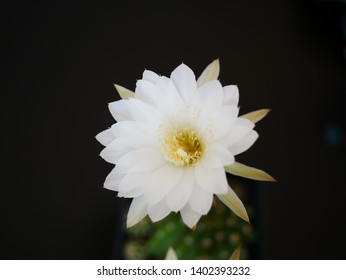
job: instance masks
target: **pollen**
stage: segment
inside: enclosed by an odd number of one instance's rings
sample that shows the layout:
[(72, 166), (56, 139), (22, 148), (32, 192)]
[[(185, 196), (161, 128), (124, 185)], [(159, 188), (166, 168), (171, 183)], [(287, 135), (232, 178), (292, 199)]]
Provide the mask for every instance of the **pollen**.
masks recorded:
[(203, 143), (195, 130), (191, 127), (188, 126), (181, 129), (166, 129), (161, 136), (162, 140), (162, 149), (165, 159), (178, 167), (193, 166), (199, 161), (203, 154), (204, 147)]

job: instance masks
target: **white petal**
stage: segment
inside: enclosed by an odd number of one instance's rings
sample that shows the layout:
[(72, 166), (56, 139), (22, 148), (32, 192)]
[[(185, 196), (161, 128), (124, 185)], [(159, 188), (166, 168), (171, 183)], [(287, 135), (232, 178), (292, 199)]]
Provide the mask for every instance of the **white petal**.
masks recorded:
[(212, 143), (214, 144), (209, 145), (206, 150), (201, 161), (201, 164), (206, 168), (212, 169), (232, 164), (235, 160), (233, 155), (227, 148), (222, 145), (217, 143)]
[(148, 172), (140, 172), (138, 173), (132, 173), (126, 174), (122, 180), (121, 181), (118, 188), (119, 193), (118, 194), (119, 197), (137, 197), (142, 195), (149, 190), (152, 186), (148, 183), (145, 181), (147, 177)]
[(169, 116), (176, 114), (179, 109), (185, 106), (183, 100), (181, 96), (177, 90), (172, 80), (171, 80), (166, 77), (162, 76), (158, 79), (157, 84), (157, 95), (156, 100), (157, 108), (158, 108), (164, 113)]
[(133, 119), (130, 113), (129, 108), (129, 104), (128, 100), (120, 100), (108, 104), (109, 109), (114, 119), (118, 121), (126, 121), (131, 120)]
[(231, 85), (223, 87), (224, 95), (224, 99), (223, 104), (225, 105), (229, 105), (238, 106), (239, 98), (239, 91), (237, 86), (233, 85)]
[(221, 158), (211, 152), (208, 146), (207, 151), (205, 151), (200, 163), (203, 167), (209, 169), (218, 168), (223, 166), (221, 159)]
[(105, 180), (104, 184), (104, 188), (115, 191), (118, 191), (119, 186), (122, 179), (123, 179), (124, 175), (119, 173), (113, 167), (113, 169), (108, 175)]
[(149, 216), (153, 222), (156, 222), (165, 218), (171, 211), (164, 200), (161, 200), (160, 202), (153, 206), (149, 208), (148, 212)]
[(153, 206), (165, 197), (170, 190), (178, 183), (182, 175), (182, 171), (181, 168), (174, 168), (171, 164), (167, 164), (153, 171), (137, 173), (133, 173), (127, 174), (121, 182), (119, 186), (119, 197), (135, 197), (140, 195), (145, 194), (149, 206)]
[(127, 153), (133, 150), (133, 147), (130, 146), (126, 144), (118, 139), (115, 139), (103, 149), (100, 154), (101, 157), (108, 162), (115, 164), (117, 163), (119, 159), (125, 155)]
[(220, 108), (211, 113), (209, 117), (210, 122), (212, 122), (213, 138), (217, 139), (225, 135), (230, 129), (237, 117), (240, 109), (234, 106), (224, 106)]
[(111, 129), (106, 129), (108, 130), (105, 130), (96, 135), (96, 139), (103, 145), (105, 146), (109, 144), (113, 139), (114, 141), (115, 136), (112, 134)]
[(155, 127), (157, 127), (162, 120), (164, 116), (161, 112), (160, 112), (153, 106), (142, 101), (134, 99), (130, 99), (128, 102), (130, 103), (129, 109), (132, 116), (134, 120), (139, 121), (146, 123)]
[(238, 117), (234, 122), (227, 134), (219, 139), (218, 140), (219, 143), (227, 147), (231, 146), (240, 140), (254, 128), (254, 123), (246, 119), (240, 118)]
[(127, 227), (130, 227), (136, 224), (144, 218), (147, 214), (147, 205), (143, 196), (140, 197), (136, 198), (135, 197), (132, 201), (127, 217)]
[(192, 209), (189, 205), (190, 204), (186, 204), (184, 208), (180, 211), (181, 215), (182, 218), (185, 224), (191, 228), (195, 226), (201, 217), (202, 215)]
[(143, 122), (129, 121), (123, 121), (112, 125), (111, 130), (113, 134), (123, 142), (124, 142), (131, 146), (139, 148), (144, 147), (158, 147), (159, 145), (156, 135), (156, 131), (153, 127), (147, 126)]
[(198, 87), (202, 86), (201, 85), (206, 83), (212, 80), (214, 80), (218, 79), (219, 74), (220, 70), (220, 66), (219, 59), (217, 59), (215, 60), (207, 66), (198, 79), (197, 82)]
[(148, 82), (156, 83), (160, 76), (154, 72), (149, 70), (145, 70), (143, 73), (143, 77), (142, 75), (143, 80), (150, 81)]
[(157, 168), (161, 166), (166, 162), (161, 151), (156, 148), (140, 148), (127, 153), (122, 157), (118, 160), (116, 168), (121, 173), (138, 172), (149, 171)]
[(182, 64), (176, 68), (171, 74), (170, 79), (174, 82), (175, 86), (181, 95), (186, 104), (190, 101), (196, 92), (197, 87), (196, 80), (195, 76), (193, 72), (189, 67), (184, 64)]
[(155, 99), (158, 98), (157, 92), (156, 89), (156, 85), (151, 82), (144, 80), (138, 80), (136, 84), (135, 94), (136, 98), (137, 99), (147, 103), (155, 106), (156, 102)]
[(255, 142), (259, 136), (257, 132), (253, 130), (252, 129), (249, 133), (244, 136), (241, 140), (229, 147), (229, 149), (234, 156), (243, 152), (250, 148)]
[(168, 206), (171, 211), (173, 211), (177, 212), (177, 211), (181, 210), (190, 198), (194, 182), (194, 172), (193, 168), (184, 168), (183, 174), (182, 177), (178, 183), (175, 187), (171, 189), (166, 198), (166, 201)]
[(213, 194), (208, 192), (207, 192), (199, 186), (200, 185), (195, 184), (190, 198), (188, 203), (194, 211), (198, 212), (199, 214), (204, 215), (208, 213), (212, 205), (213, 198)]
[(211, 169), (204, 168), (202, 164), (200, 164), (195, 166), (195, 177), (196, 181), (198, 184), (200, 186), (206, 191), (210, 193), (223, 193), (227, 192), (228, 185), (226, 177), (226, 174), (223, 167), (219, 168)]
[(152, 172), (145, 178), (144, 183), (151, 186), (150, 190), (145, 193), (145, 196), (149, 206), (155, 205), (157, 203), (161, 200), (169, 193), (171, 189), (175, 187), (180, 180), (182, 176), (183, 172), (182, 173), (182, 168), (178, 168), (172, 165), (167, 163), (160, 168)]
[(210, 113), (219, 108), (222, 106), (223, 96), (223, 90), (221, 85), (219, 81), (215, 80), (213, 80), (201, 86), (197, 91), (196, 97), (193, 101), (194, 103), (202, 109), (201, 116), (199, 117), (204, 118), (210, 114)]

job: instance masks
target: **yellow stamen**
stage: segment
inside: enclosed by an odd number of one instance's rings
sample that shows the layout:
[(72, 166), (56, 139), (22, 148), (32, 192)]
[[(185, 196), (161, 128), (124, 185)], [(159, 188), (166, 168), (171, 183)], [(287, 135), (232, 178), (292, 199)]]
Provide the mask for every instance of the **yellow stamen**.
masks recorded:
[(195, 130), (188, 126), (178, 130), (174, 129), (166, 129), (161, 136), (162, 136), (163, 147), (162, 148), (165, 158), (170, 162), (174, 164), (179, 167), (186, 166), (192, 166), (196, 164), (202, 156), (204, 149), (203, 143)]

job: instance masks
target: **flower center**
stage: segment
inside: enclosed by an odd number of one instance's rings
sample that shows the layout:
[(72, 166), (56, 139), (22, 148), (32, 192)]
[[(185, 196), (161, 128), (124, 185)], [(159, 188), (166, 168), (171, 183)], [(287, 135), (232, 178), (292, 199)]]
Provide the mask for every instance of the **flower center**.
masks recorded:
[(163, 134), (163, 145), (162, 149), (165, 157), (168, 161), (174, 164), (179, 167), (186, 166), (194, 166), (199, 160), (203, 154), (204, 146), (199, 137), (197, 132), (191, 127), (187, 126), (182, 129), (178, 130), (166, 130)]

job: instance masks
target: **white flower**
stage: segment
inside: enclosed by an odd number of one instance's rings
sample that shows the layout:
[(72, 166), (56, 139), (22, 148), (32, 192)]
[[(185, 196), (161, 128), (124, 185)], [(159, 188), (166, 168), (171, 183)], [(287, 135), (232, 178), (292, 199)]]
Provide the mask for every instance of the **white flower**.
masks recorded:
[(250, 148), (259, 136), (254, 130), (254, 123), (263, 117), (269, 110), (262, 110), (251, 113), (244, 117), (238, 117), (238, 88), (233, 85), (223, 87), (217, 79), (219, 72), (219, 62), (216, 60), (205, 69), (197, 82), (193, 71), (183, 63), (172, 72), (170, 78), (158, 75), (151, 71), (144, 71), (142, 79), (137, 81), (135, 93), (116, 85), (118, 91), (123, 99), (109, 104), (110, 111), (117, 123), (95, 137), (106, 147), (100, 154), (106, 160), (116, 166), (107, 177), (104, 186), (108, 189), (117, 191), (119, 197), (133, 198), (129, 211), (127, 221), (128, 228), (137, 223), (147, 215), (155, 222), (164, 218), (171, 212), (179, 211), (185, 224), (192, 227), (197, 223), (201, 216), (207, 214), (211, 207), (214, 194), (241, 218), (248, 221), (248, 217), (243, 204), (228, 184), (225, 171), (245, 177), (266, 180), (273, 180), (265, 172), (236, 163), (234, 157)]

